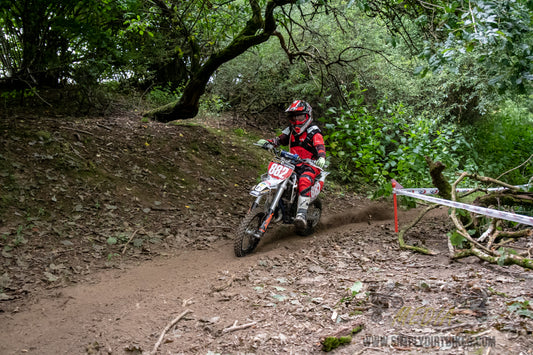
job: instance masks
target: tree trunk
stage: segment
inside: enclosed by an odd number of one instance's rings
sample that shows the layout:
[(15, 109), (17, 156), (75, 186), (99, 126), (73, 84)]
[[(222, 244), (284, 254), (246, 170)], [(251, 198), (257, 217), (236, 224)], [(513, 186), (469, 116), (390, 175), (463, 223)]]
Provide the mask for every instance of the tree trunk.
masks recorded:
[(208, 80), (204, 81), (201, 81), (197, 79), (189, 80), (180, 99), (177, 101), (163, 106), (147, 112), (143, 115), (146, 117), (161, 122), (169, 122), (174, 120), (178, 120), (192, 118), (198, 114), (200, 97), (205, 91)]
[(297, 0), (271, 0), (267, 2), (265, 9), (265, 18), (263, 19), (260, 6), (256, 0), (249, 0), (252, 11), (252, 16), (248, 21), (245, 27), (233, 40), (228, 46), (218, 52), (212, 54), (206, 62), (194, 72), (185, 87), (182, 95), (179, 100), (175, 102), (145, 113), (144, 116), (161, 122), (169, 122), (175, 120), (192, 118), (197, 115), (199, 108), (199, 102), (213, 73), (223, 64), (242, 54), (250, 48), (266, 41), (273, 35), (276, 29), (276, 23), (273, 12), (275, 8), (291, 3), (295, 3)]
[(426, 155), (425, 159), (429, 168), (430, 175), (432, 179), (433, 184), (439, 191), (438, 195), (443, 198), (449, 200), (451, 199), (451, 186), (444, 175), (441, 173), (445, 170), (446, 166), (440, 161), (434, 162)]

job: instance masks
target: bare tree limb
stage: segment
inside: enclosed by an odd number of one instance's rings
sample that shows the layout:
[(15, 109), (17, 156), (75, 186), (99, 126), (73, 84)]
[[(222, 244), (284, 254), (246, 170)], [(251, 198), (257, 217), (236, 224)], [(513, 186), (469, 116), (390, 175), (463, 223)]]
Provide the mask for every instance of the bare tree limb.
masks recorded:
[(262, 320), (249, 323), (238, 326), (237, 327), (238, 320), (236, 320), (233, 325), (229, 327), (222, 330), (222, 334), (244, 329), (251, 327), (255, 325)]
[[(457, 229), (457, 232), (467, 240), (474, 245), (475, 245), (480, 249), (485, 251), (486, 253), (491, 254), (491, 251), (473, 239), (458, 218), (456, 213), (456, 209), (452, 207), (450, 217), (454, 223)], [(451, 193), (452, 201), (457, 201), (457, 185), (466, 177), (471, 174), (464, 172), (460, 176), (452, 185)]]
[(150, 353), (151, 355), (155, 355), (156, 354), (161, 343), (165, 335), (170, 329), (173, 326), (178, 322), (187, 314), (193, 311), (190, 310), (186, 310), (182, 313), (176, 318), (169, 323), (165, 328), (161, 334), (153, 349)]
[[(470, 256), (475, 256), (492, 264), (497, 264), (499, 259), (499, 258), (503, 256), (493, 256), (486, 253), (485, 252), (474, 247), (470, 248), (472, 249), (463, 250), (459, 252), (454, 255), (453, 259), (458, 259)], [(508, 254), (503, 257), (503, 265), (510, 265), (515, 264), (529, 269), (533, 269), (533, 260), (531, 259), (521, 257), (517, 255)]]
[(521, 164), (520, 165), (509, 170), (503, 173), (495, 179), (498, 180), (503, 176), (517, 169), (518, 169), (526, 164), (533, 158), (533, 154)]
[(409, 224), (400, 231), (398, 235), (398, 239), (400, 248), (410, 250), (424, 254), (431, 255), (436, 255), (436, 253), (428, 249), (421, 247), (414, 246), (406, 244), (404, 240), (404, 236), (407, 231), (413, 227), (430, 211), (441, 206), (437, 205), (432, 205), (427, 207)]

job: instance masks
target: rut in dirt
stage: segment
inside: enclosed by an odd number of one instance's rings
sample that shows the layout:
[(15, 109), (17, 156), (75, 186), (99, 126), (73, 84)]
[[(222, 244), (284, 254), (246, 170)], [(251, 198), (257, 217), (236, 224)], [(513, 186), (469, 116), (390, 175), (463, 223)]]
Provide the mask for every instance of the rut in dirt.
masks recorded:
[(329, 216), (323, 218), (320, 225), (320, 230), (325, 230), (338, 227), (345, 225), (364, 222), (370, 224), (374, 221), (381, 221), (393, 219), (393, 213), (392, 206), (379, 203), (381, 204), (369, 206), (362, 208), (352, 208), (349, 210), (342, 213)]

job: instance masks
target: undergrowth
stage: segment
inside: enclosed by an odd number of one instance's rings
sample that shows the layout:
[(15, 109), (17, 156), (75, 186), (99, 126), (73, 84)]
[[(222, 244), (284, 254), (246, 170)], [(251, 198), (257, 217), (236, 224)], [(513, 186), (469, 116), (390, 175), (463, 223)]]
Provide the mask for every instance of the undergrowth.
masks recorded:
[[(526, 108), (510, 103), (500, 111), (487, 116), (484, 121), (468, 126), (459, 126), (444, 119), (436, 114), (414, 112), (400, 103), (393, 103), (383, 100), (373, 108), (364, 107), (362, 92), (348, 93), (349, 101), (345, 107), (330, 107), (321, 120), (325, 125), (325, 138), (332, 165), (333, 178), (350, 185), (373, 191), (375, 197), (391, 194), (392, 189), (390, 179), (396, 179), (405, 187), (428, 187), (432, 185), (425, 157), (429, 157), (433, 161), (440, 161), (446, 165), (445, 175), (450, 182), (454, 182), (456, 173), (464, 171), (495, 177), (523, 163), (532, 154), (533, 140), (533, 116)], [(520, 167), (506, 177), (507, 182), (517, 184), (525, 184), (533, 174), (533, 161)]]
[(448, 167), (446, 172), (449, 176), (459, 170), (477, 170), (476, 162), (471, 154), (472, 146), (456, 126), (449, 124), (442, 124), (440, 119), (426, 116), (417, 116), (400, 103), (394, 104), (382, 100), (372, 111), (361, 105), (363, 100), (361, 96), (351, 95), (349, 107), (330, 108), (325, 118), (326, 136), (325, 136), (332, 162), (336, 168), (334, 177), (346, 183), (369, 186), (376, 190), (376, 197), (391, 192), (390, 179), (396, 179), (406, 186), (412, 187), (423, 186), (431, 186), (431, 179), (429, 175), (425, 158), (427, 156), (434, 161), (440, 160)]

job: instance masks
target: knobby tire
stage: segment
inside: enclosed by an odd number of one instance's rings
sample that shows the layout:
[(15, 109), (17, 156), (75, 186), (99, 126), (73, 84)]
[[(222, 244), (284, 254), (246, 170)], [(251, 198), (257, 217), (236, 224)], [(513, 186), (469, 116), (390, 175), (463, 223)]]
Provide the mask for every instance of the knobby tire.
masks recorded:
[(260, 228), (262, 223), (265, 216), (265, 212), (254, 209), (246, 214), (244, 218), (238, 228), (236, 232), (236, 237), (234, 243), (234, 252), (237, 257), (242, 257), (246, 255), (251, 253), (257, 246), (260, 240), (252, 235)]

